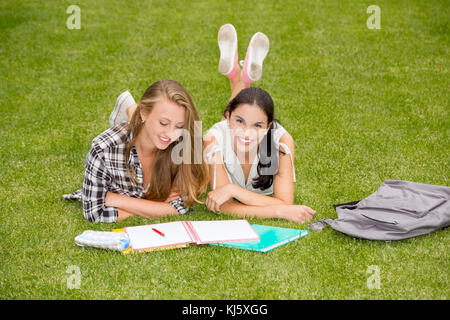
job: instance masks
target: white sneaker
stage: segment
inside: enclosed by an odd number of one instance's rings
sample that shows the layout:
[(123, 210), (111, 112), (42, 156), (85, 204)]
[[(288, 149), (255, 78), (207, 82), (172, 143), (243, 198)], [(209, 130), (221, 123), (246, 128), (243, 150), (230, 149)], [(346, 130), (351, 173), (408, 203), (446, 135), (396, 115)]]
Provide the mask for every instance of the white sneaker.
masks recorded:
[(269, 50), (269, 40), (267, 36), (261, 32), (257, 32), (252, 37), (248, 47), (242, 70), (242, 78), (245, 84), (248, 85), (252, 82), (260, 79), (262, 75), (262, 68), (263, 62)]
[(112, 112), (109, 118), (109, 122), (111, 127), (120, 123), (127, 122), (128, 122), (128, 118), (126, 114), (126, 112), (127, 108), (136, 103), (134, 99), (129, 91), (125, 91), (117, 98), (114, 110)]
[(218, 33), (218, 43), (220, 52), (219, 67), (219, 72), (233, 80), (234, 75), (240, 70), (238, 63), (237, 38), (237, 34), (235, 29), (233, 25), (229, 24), (224, 24), (226, 25), (221, 26)]

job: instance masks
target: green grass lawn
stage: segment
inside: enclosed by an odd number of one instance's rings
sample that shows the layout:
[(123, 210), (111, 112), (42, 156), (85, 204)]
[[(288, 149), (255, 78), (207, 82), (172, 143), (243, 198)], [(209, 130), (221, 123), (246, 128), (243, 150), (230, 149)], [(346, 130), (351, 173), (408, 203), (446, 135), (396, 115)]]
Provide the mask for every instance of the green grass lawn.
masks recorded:
[[(308, 205), (318, 211), (314, 220), (337, 216), (332, 205), (362, 199), (375, 191), (385, 179), (395, 179), (449, 186), (450, 123), (449, 112), (449, 33), (450, 10), (448, 1), (351, 1), (296, 0), (277, 2), (256, 0), (242, 1), (62, 1), (0, 1), (0, 157), (0, 244), (1, 256), (0, 299), (449, 299), (449, 230), (444, 230), (400, 242), (379, 242), (354, 239), (330, 229), (315, 233), (266, 254), (210, 246), (128, 255), (102, 250), (78, 248), (73, 237), (88, 229), (109, 231), (113, 228), (186, 219), (199, 220), (233, 218), (226, 215), (215, 215), (199, 204), (188, 216), (154, 220), (132, 218), (113, 225), (92, 224), (83, 219), (81, 204), (61, 201), (60, 196), (81, 187), (86, 153), (93, 138), (108, 127), (108, 117), (118, 95), (128, 89), (138, 100), (149, 85), (159, 79), (170, 78), (181, 82), (191, 94), (199, 111), (204, 131), (218, 121), (230, 94), (228, 80), (217, 72), (218, 55), (217, 31), (222, 24), (233, 23), (238, 33), (240, 59), (244, 58), (252, 34), (260, 30), (269, 36), (271, 48), (266, 60), (262, 79), (253, 85), (266, 89), (275, 101), (277, 117), (294, 138), (296, 151), (295, 203)], [(75, 3), (81, 8), (81, 30), (68, 30), (66, 7)], [(373, 3), (381, 8), (381, 30), (368, 30), (366, 8)], [(368, 267), (375, 265), (380, 269), (380, 289), (368, 289)], [(281, 220), (248, 219), (252, 223), (294, 228), (308, 227)], [(69, 289), (70, 266), (77, 266), (81, 272), (80, 289)]]

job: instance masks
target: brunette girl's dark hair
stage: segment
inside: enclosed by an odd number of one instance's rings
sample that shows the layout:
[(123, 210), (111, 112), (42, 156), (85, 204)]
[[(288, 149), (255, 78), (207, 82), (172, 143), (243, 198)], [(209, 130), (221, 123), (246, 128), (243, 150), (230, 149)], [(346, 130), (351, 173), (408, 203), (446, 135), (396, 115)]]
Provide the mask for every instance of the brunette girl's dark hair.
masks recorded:
[[(268, 123), (272, 123), (267, 133), (258, 146), (258, 151), (259, 161), (257, 167), (258, 177), (254, 178), (252, 185), (255, 189), (265, 190), (273, 184), (274, 175), (278, 172), (278, 158), (277, 149), (273, 137), (273, 131), (279, 121), (274, 118), (274, 104), (272, 99), (266, 91), (262, 89), (253, 87), (249, 87), (242, 90), (229, 102), (223, 114), (224, 117), (230, 117), (232, 112), (241, 104), (246, 104), (258, 106), (266, 115), (268, 119)], [(285, 154), (280, 149), (279, 152)]]

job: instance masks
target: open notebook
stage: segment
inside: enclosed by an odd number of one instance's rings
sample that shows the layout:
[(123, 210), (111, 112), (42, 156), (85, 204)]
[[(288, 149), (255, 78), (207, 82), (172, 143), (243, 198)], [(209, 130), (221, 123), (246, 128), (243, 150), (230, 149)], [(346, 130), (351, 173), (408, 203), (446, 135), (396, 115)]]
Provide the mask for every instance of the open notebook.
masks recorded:
[[(205, 244), (221, 242), (244, 241), (260, 240), (259, 236), (248, 222), (247, 220), (226, 220), (224, 221), (180, 221), (156, 224), (130, 227), (124, 228), (124, 232), (128, 234), (130, 241), (130, 250), (149, 250), (176, 247), (182, 247), (191, 243), (200, 244)], [(165, 235), (163, 236), (153, 230), (155, 229)]]

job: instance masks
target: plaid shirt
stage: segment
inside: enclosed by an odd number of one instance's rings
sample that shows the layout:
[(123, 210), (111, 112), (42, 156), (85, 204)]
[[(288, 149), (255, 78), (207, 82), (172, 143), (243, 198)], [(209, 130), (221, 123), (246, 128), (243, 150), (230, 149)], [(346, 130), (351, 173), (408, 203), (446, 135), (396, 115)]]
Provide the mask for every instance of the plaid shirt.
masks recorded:
[(141, 165), (135, 147), (132, 147), (128, 161), (130, 168), (134, 167), (136, 175), (136, 185), (132, 182), (127, 171), (124, 153), (125, 153), (126, 143), (131, 139), (127, 135), (126, 124), (124, 123), (108, 129), (95, 138), (92, 142), (90, 150), (86, 160), (83, 188), (61, 198), (66, 199), (81, 200), (83, 205), (83, 213), (85, 218), (91, 222), (104, 222), (111, 223), (117, 221), (118, 215), (118, 209), (114, 207), (109, 207), (105, 205), (105, 196), (108, 191), (137, 198), (143, 198), (145, 193), (143, 186), (143, 177)]
[[(126, 124), (122, 123), (111, 128), (103, 132), (93, 140), (85, 165), (85, 172), (83, 184), (83, 188), (74, 192), (71, 194), (63, 195), (61, 199), (72, 200), (82, 200), (84, 217), (91, 222), (102, 222), (111, 223), (117, 221), (118, 215), (118, 209), (114, 207), (105, 206), (105, 196), (108, 191), (136, 198), (143, 198), (148, 189), (144, 191), (143, 182), (143, 174), (142, 169), (135, 146), (131, 148), (130, 156), (127, 161), (130, 168), (135, 170), (136, 183), (132, 182), (128, 173), (125, 160), (125, 154), (126, 144), (130, 141), (131, 137), (127, 136)], [(185, 213), (189, 210), (184, 207), (184, 201), (180, 198), (171, 202), (172, 206), (181, 214)]]

